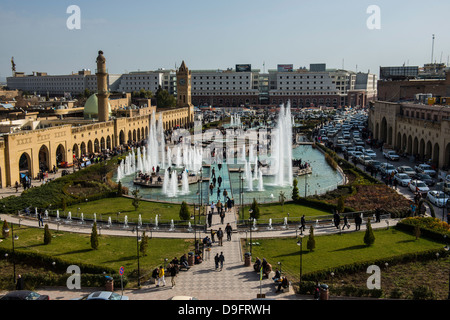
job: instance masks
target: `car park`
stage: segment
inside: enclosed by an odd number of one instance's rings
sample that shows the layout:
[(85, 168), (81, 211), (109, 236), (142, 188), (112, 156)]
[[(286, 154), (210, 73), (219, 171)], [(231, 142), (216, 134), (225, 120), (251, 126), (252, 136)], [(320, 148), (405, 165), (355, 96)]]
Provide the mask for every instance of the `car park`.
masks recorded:
[(425, 194), (430, 190), (428, 186), (427, 186), (425, 182), (418, 180), (411, 180), (411, 182), (409, 184), (409, 189), (414, 193), (418, 192), (424, 194)]
[(446, 206), (447, 202), (449, 199), (449, 195), (441, 191), (429, 191), (427, 195), (427, 198), (430, 202), (438, 207), (442, 208), (442, 207)]
[(400, 166), (397, 168), (398, 172), (402, 173), (406, 173), (407, 174), (411, 177), (414, 177), (416, 175), (416, 171), (409, 166)]
[(416, 172), (423, 173), (425, 173), (433, 177), (434, 176), (436, 175), (436, 172), (430, 165), (426, 164), (420, 164), (416, 166), (415, 167)]
[(394, 175), (394, 180), (396, 180), (397, 181), (399, 185), (407, 187), (411, 180), (411, 177), (405, 173), (398, 173)]
[(364, 155), (365, 154), (373, 158), (376, 158), (377, 154), (372, 150), (371, 149), (367, 149), (364, 151)]
[(422, 173), (416, 173), (413, 178), (419, 180), (420, 180), (426, 183), (428, 187), (429, 186), (434, 186), (436, 184), (436, 180), (431, 177), (430, 175)]
[(108, 291), (96, 291), (75, 300), (129, 300), (128, 296), (121, 295), (114, 292)]
[(0, 300), (6, 300), (10, 301), (17, 300), (50, 300), (48, 295), (42, 295), (36, 292), (28, 290), (18, 290), (14, 291), (10, 291), (0, 298)]
[(387, 163), (381, 163), (380, 168), (380, 172), (384, 175), (388, 174), (391, 175), (392, 173), (396, 174), (397, 172), (396, 168), (391, 164)]

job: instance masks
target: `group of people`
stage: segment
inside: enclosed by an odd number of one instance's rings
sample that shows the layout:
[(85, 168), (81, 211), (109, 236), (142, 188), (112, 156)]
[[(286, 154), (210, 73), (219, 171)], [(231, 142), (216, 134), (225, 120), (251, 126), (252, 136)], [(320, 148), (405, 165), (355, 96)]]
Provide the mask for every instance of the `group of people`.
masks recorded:
[(189, 271), (190, 267), (185, 253), (178, 261), (178, 257), (174, 257), (167, 267), (167, 270), (162, 266), (153, 270), (152, 274), (152, 278), (155, 279), (156, 287), (165, 286), (166, 284), (165, 278), (166, 272), (170, 275), (171, 279), (172, 289), (176, 283), (176, 277), (178, 273), (181, 268), (185, 268)]

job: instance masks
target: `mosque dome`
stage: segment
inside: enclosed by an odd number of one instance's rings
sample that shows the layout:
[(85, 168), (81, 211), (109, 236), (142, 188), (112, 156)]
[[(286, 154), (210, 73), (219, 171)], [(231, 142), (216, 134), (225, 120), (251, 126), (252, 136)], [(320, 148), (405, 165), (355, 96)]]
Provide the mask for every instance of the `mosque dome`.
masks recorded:
[[(98, 101), (97, 94), (92, 94), (87, 100), (84, 106), (84, 112), (83, 110), (84, 115), (84, 119), (94, 119), (98, 118)], [(111, 114), (111, 106), (108, 100), (108, 109), (110, 116)]]

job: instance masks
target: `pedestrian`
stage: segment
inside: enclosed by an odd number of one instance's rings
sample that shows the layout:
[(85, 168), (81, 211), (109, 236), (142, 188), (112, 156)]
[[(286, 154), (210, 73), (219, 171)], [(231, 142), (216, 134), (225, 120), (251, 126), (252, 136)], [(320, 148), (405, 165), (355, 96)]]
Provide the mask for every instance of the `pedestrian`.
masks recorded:
[(219, 262), (220, 260), (218, 252), (214, 258), (215, 264), (215, 270), (217, 270), (219, 266)]
[(224, 222), (225, 214), (222, 210), (220, 214), (221, 224), (225, 223)]
[(219, 257), (220, 265), (220, 270), (224, 269), (223, 268), (224, 261), (225, 259), (223, 253), (222, 251)]
[(211, 182), (209, 187), (210, 189), (210, 194), (212, 197), (214, 187), (212, 183)]
[(218, 163), (218, 169), (221, 170), (222, 166), (222, 164), (220, 163)]
[(156, 287), (159, 287), (161, 282), (163, 283), (163, 287), (164, 286), (166, 285), (165, 280), (165, 272), (163, 267), (161, 265), (159, 268), (158, 281)]
[(217, 183), (218, 181), (218, 186), (221, 187), (222, 177), (220, 176), (218, 176)]
[(216, 205), (218, 214), (220, 215), (222, 211), (222, 202), (221, 204), (220, 200), (218, 200)]
[(340, 221), (340, 217), (338, 212), (336, 211), (334, 214), (334, 223), (337, 229), (339, 229)]
[(214, 214), (214, 210), (215, 206), (214, 202), (212, 200), (211, 207), (211, 214)]
[(212, 168), (212, 175), (211, 176), (214, 180), (215, 182), (215, 170), (216, 169)]
[(15, 185), (16, 194), (18, 192), (19, 184), (16, 180)]
[(16, 285), (16, 290), (23, 290), (24, 288), (24, 284), (22, 276), (19, 274), (17, 278)]
[(228, 193), (226, 189), (224, 189), (223, 193), (224, 199), (224, 201), (225, 203), (228, 196)]
[(362, 219), (360, 215), (358, 213), (355, 218), (355, 228), (356, 230), (360, 230), (360, 226), (362, 222)]
[(215, 243), (215, 234), (216, 234), (215, 230), (211, 229), (210, 234), (211, 232), (211, 237), (212, 243)]
[(232, 228), (230, 224), (231, 223), (227, 223), (227, 227), (226, 225), (225, 230), (227, 234), (227, 241), (231, 241)]
[(301, 224), (300, 229), (302, 232), (305, 231), (306, 227), (305, 226), (306, 222), (305, 220), (305, 216), (304, 214), (301, 218)]
[(223, 235), (223, 231), (220, 227), (218, 231), (217, 230), (218, 244), (219, 246), (223, 246), (223, 241), (222, 243)]
[(217, 198), (219, 201), (220, 197), (220, 189), (218, 186), (217, 191)]
[(214, 176), (212, 179), (213, 185), (214, 188), (216, 185), (216, 179)]
[(170, 272), (172, 288), (174, 287), (176, 283), (175, 284), (175, 279), (177, 275), (177, 266), (174, 264), (170, 264), (169, 268), (169, 272)]
[(212, 223), (212, 212), (211, 210), (208, 214), (207, 218), (208, 220), (208, 226), (211, 227)]
[(345, 229), (346, 225), (349, 230), (350, 227), (350, 223), (349, 225), (347, 216), (344, 216), (344, 222), (343, 229)]
[(375, 211), (376, 221), (374, 222), (381, 222), (380, 218), (381, 214), (381, 210), (380, 207), (377, 207)]

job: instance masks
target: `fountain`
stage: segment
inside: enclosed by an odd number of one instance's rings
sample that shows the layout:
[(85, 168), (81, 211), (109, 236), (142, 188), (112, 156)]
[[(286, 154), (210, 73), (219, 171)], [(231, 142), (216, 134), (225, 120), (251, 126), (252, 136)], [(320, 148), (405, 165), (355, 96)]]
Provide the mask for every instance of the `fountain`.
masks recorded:
[(56, 221), (60, 221), (59, 210), (59, 208), (56, 213)]
[(315, 225), (316, 230), (319, 226), (319, 222), (318, 219), (317, 220), (316, 218)]
[(71, 212), (69, 211), (66, 219), (66, 223), (70, 223), (72, 221)]
[(288, 229), (287, 217), (284, 218), (283, 229)]
[(274, 229), (272, 225), (272, 218), (270, 218), (269, 221), (269, 225), (267, 229), (269, 230), (273, 230)]
[(84, 216), (82, 212), (81, 215), (81, 216), (79, 224), (84, 224)]
[(169, 231), (174, 231), (175, 230), (174, 223), (173, 219), (171, 219), (171, 223), (170, 226)]
[(36, 206), (35, 208), (35, 215), (37, 218), (38, 215), (38, 211)]
[(111, 217), (108, 217), (108, 222), (107, 227), (110, 228), (112, 227), (112, 222)]
[(94, 213), (93, 216), (94, 218), (93, 219), (95, 224), (97, 221), (96, 213)]
[(48, 220), (49, 216), (48, 215), (48, 210), (45, 210), (44, 215), (44, 219)]
[(158, 222), (158, 215), (156, 215), (155, 218), (155, 227), (152, 229), (157, 230), (159, 229)]
[(274, 161), (274, 171), (276, 175), (275, 183), (279, 186), (292, 186), (292, 118), (291, 114), (290, 101), (288, 101), (286, 109), (283, 104), (281, 105), (276, 129), (275, 132), (275, 139), (272, 139), (274, 143), (273, 146), (275, 147), (271, 154)]
[(247, 190), (249, 191), (253, 191), (253, 181), (251, 171), (251, 166), (249, 161), (246, 161), (245, 164), (245, 169), (244, 174), (247, 185)]
[(256, 223), (258, 221), (255, 219), (253, 219), (253, 225), (251, 229), (252, 229), (252, 231), (258, 230), (257, 229)]
[(127, 215), (125, 215), (124, 220), (124, 224), (123, 228), (128, 228), (128, 219)]
[(138, 219), (138, 227), (142, 227), (142, 219), (141, 214), (139, 214)]
[(258, 191), (264, 191), (263, 178), (262, 170), (260, 169), (257, 171), (259, 172), (258, 183)]
[(182, 174), (182, 194), (188, 194), (189, 192), (189, 188), (188, 175), (186, 170), (184, 170)]
[(186, 229), (190, 232), (193, 230), (191, 224), (190, 220), (188, 223), (188, 229)]

